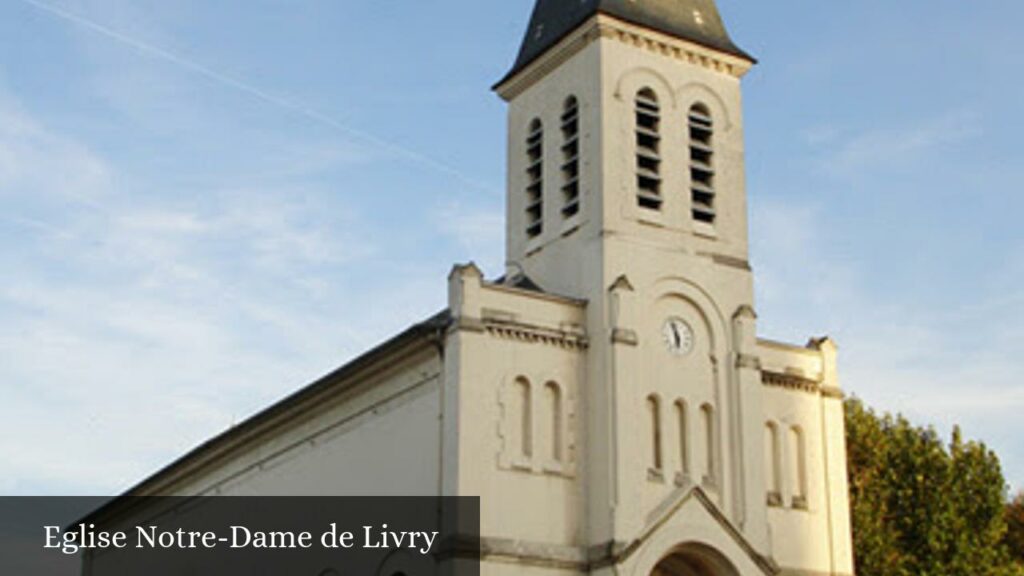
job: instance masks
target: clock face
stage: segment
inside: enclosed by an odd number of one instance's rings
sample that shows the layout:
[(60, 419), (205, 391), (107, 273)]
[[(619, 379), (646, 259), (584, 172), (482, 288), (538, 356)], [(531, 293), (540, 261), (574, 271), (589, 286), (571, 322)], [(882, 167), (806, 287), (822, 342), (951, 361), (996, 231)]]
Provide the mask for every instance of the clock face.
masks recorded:
[(668, 350), (672, 353), (680, 356), (685, 355), (692, 351), (694, 344), (694, 336), (692, 328), (684, 320), (677, 318), (671, 318), (665, 321), (663, 328), (663, 339)]

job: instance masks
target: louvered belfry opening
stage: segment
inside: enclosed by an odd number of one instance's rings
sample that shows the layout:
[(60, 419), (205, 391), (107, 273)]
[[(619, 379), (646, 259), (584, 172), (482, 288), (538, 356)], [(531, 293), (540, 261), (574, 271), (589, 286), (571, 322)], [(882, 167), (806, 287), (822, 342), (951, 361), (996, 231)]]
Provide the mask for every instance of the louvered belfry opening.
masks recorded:
[(716, 219), (715, 196), (714, 146), (713, 148), (714, 124), (713, 119), (707, 107), (701, 104), (696, 104), (689, 111), (688, 115), (690, 150), (690, 169), (692, 216), (695, 221), (714, 225)]
[(661, 123), (660, 108), (657, 97), (652, 90), (646, 88), (637, 93), (635, 104), (636, 124), (636, 161), (637, 183), (637, 200), (640, 207), (653, 210), (660, 210), (663, 202), (661, 191), (661, 140), (660, 129)]
[(543, 145), (543, 125), (539, 119), (535, 119), (530, 125), (526, 143), (527, 168), (526, 205), (526, 230), (527, 236), (532, 238), (540, 235), (543, 231), (543, 158), (544, 154)]
[(562, 168), (563, 183), (562, 188), (563, 200), (562, 213), (565, 218), (570, 218), (580, 212), (580, 122), (578, 101), (573, 95), (566, 100), (561, 120), (561, 125), (563, 140), (562, 149), (563, 161)]

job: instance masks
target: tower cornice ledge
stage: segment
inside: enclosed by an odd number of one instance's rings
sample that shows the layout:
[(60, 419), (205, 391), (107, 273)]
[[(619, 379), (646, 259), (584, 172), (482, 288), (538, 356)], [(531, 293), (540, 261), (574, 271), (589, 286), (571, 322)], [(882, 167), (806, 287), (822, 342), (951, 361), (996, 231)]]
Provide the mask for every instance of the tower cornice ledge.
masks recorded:
[(600, 37), (615, 40), (672, 58), (740, 79), (754, 66), (751, 61), (706, 47), (702, 45), (665, 34), (603, 14), (596, 14), (527, 66), (502, 79), (493, 88), (504, 100), (509, 101), (530, 88), (533, 84)]

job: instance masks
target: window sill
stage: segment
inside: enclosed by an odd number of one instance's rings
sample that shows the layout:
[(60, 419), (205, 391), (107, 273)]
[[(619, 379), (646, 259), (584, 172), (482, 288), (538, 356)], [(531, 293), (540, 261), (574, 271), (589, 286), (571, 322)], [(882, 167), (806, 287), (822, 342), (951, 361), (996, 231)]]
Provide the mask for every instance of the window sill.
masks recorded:
[(677, 487), (687, 487), (692, 485), (693, 483), (692, 479), (688, 473), (682, 472), (678, 472), (675, 476), (674, 482)]
[(577, 232), (582, 226), (582, 216), (578, 213), (564, 220), (561, 226), (560, 233), (560, 237), (567, 237)]
[(719, 236), (718, 237), (717, 231), (714, 225), (702, 222), (696, 221), (693, 224), (693, 233), (697, 236), (713, 240), (717, 240)]
[(702, 487), (709, 492), (718, 493), (718, 483), (716, 479), (707, 475), (702, 478)]
[(638, 206), (634, 209), (637, 210), (637, 221), (642, 224), (662, 228), (666, 227), (663, 212)]

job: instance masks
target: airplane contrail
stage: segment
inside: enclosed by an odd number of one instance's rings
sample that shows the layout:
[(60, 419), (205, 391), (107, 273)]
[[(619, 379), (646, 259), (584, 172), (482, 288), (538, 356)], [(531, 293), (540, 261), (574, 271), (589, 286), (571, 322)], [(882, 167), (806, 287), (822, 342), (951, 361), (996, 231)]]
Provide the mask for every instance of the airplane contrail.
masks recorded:
[(459, 169), (416, 151), (351, 126), (301, 103), (283, 98), (244, 81), (233, 77), (159, 47), (132, 37), (87, 18), (40, 0), (21, 0), (25, 3), (60, 19), (85, 28), (118, 42), (124, 44), (152, 57), (166, 61), (221, 84), (250, 95), (265, 102), (333, 128), (352, 137), (369, 143), (377, 147), (404, 157), (421, 165), (445, 174), (469, 186), (493, 194), (497, 189), (493, 186), (469, 176)]

